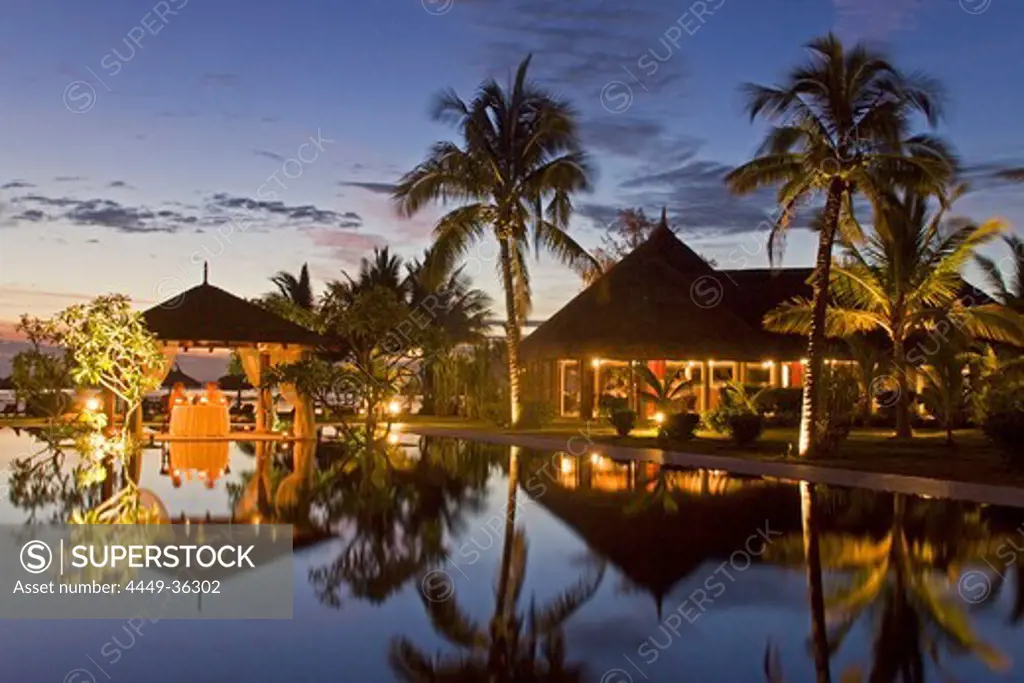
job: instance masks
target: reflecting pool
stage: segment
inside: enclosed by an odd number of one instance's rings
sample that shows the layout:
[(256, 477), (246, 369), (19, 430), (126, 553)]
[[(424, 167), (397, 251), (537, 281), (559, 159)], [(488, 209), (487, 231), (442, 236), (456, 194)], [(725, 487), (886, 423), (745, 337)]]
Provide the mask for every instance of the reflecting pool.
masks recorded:
[[(89, 621), (43, 622), (0, 620), (0, 681), (153, 681), (592, 681), (606, 683), (653, 681), (950, 681), (1024, 680), (1024, 509), (733, 476), (721, 471), (669, 468), (648, 462), (628, 462), (405, 435), (388, 455), (361, 463), (335, 445), (183, 444), (144, 451), (139, 484), (172, 522), (281, 521), (296, 525), (293, 621)], [(0, 430), (0, 523), (49, 524), (98, 494), (78, 488), (70, 473), (76, 455), (46, 453), (19, 467), (14, 464), (42, 448), (29, 434)]]

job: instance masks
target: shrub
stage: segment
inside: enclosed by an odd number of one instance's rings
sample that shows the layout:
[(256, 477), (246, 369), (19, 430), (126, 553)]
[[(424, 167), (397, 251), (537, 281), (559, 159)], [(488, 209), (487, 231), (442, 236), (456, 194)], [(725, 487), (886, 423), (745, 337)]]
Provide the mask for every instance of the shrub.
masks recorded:
[(635, 428), (637, 420), (637, 415), (635, 411), (629, 410), (616, 410), (611, 415), (609, 419), (619, 437), (626, 437)]
[(555, 417), (555, 411), (552, 405), (545, 401), (526, 401), (521, 404), (520, 423), (520, 427), (527, 429), (537, 429), (545, 427), (551, 424)]
[(768, 424), (780, 427), (793, 427), (799, 424), (802, 408), (803, 390), (799, 387), (792, 387), (786, 388), (776, 387), (765, 390), (758, 403), (758, 412), (765, 416)]
[(848, 437), (860, 408), (862, 393), (856, 376), (852, 370), (845, 368), (833, 368), (826, 366), (818, 386), (820, 413), (817, 426), (818, 434), (818, 442), (823, 452), (827, 453), (832, 451)]
[(615, 413), (628, 410), (629, 401), (627, 397), (619, 396), (613, 394), (605, 393), (599, 397), (598, 407), (600, 412), (609, 416), (614, 416)]
[(731, 436), (738, 445), (745, 446), (751, 444), (759, 438), (763, 430), (763, 419), (761, 415), (748, 411), (733, 411), (727, 418), (728, 431)]
[(997, 445), (1016, 467), (1024, 467), (1024, 405), (1024, 384), (1018, 383), (1010, 386), (992, 389), (987, 397), (983, 430), (987, 437)]
[(719, 434), (729, 434), (728, 420), (730, 416), (739, 412), (744, 412), (740, 409), (727, 406), (721, 406), (713, 410), (705, 412), (702, 417), (702, 421), (709, 430)]
[(670, 441), (679, 442), (692, 440), (700, 423), (700, 418), (697, 414), (689, 412), (682, 412), (673, 414), (667, 417), (665, 423), (659, 430), (659, 438), (666, 439)]

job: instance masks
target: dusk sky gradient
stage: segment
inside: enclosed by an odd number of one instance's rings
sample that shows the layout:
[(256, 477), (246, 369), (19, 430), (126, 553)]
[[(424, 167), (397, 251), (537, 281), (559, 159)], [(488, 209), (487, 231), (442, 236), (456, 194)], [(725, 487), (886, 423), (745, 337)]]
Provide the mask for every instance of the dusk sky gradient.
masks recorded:
[[(427, 116), (432, 96), (449, 85), (465, 97), (488, 75), (505, 81), (519, 59), (532, 50), (534, 78), (576, 105), (599, 176), (595, 193), (579, 197), (572, 231), (585, 246), (594, 246), (615, 209), (640, 205), (653, 214), (666, 204), (679, 236), (724, 267), (765, 266), (763, 219), (772, 208), (770, 193), (738, 201), (727, 196), (720, 175), (753, 153), (763, 129), (745, 118), (738, 86), (745, 81), (773, 83), (804, 55), (801, 45), (826, 31), (882, 42), (902, 68), (936, 75), (948, 90), (948, 120), (941, 130), (979, 177), (993, 164), (1024, 166), (1024, 42), (1024, 4), (1017, 0), (706, 0), (703, 21), (692, 16), (693, 0), (404, 0), (261, 2), (234, 0), (105, 0), (101, 2), (5, 0), (0, 20), (0, 338), (10, 339), (19, 313), (45, 315), (94, 294), (118, 291), (147, 306), (200, 282), (203, 260), (210, 260), (211, 282), (247, 298), (270, 290), (269, 276), (309, 263), (317, 286), (355, 268), (374, 246), (389, 245), (403, 256), (418, 256), (427, 245), (437, 210), (405, 222), (394, 216), (384, 189), (423, 157), (431, 143), (452, 134)], [(957, 210), (980, 220), (997, 214), (1024, 226), (1024, 189), (983, 180)], [(533, 266), (534, 318), (545, 318), (581, 289), (573, 273), (544, 257)], [(492, 245), (484, 244), (470, 268), (480, 286), (498, 295)], [(804, 230), (790, 238), (785, 265), (809, 265), (813, 239)], [(240, 211), (249, 227), (224, 239), (228, 217)], [(663, 60), (649, 77), (637, 61), (655, 52)], [(681, 23), (688, 27), (674, 45), (661, 39)], [(629, 108), (622, 107), (626, 85), (633, 91)], [(300, 153), (309, 163), (284, 163)]]

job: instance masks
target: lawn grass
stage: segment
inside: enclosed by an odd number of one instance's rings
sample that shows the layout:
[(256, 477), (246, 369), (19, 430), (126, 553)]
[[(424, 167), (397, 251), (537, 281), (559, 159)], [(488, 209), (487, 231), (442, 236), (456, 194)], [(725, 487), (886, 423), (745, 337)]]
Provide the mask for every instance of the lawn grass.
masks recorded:
[[(866, 428), (854, 430), (835, 454), (807, 462), (812, 465), (878, 473), (926, 477), (955, 481), (1024, 487), (1024, 471), (1012, 468), (979, 430), (959, 430), (954, 433), (954, 445), (947, 445), (945, 432), (938, 430), (917, 430), (911, 441), (898, 441), (892, 438), (892, 430)], [(481, 421), (416, 416), (407, 420), (408, 424), (479, 432), (487, 434), (520, 434), (569, 439), (586, 435), (593, 443), (635, 448), (663, 448), (656, 438), (656, 430), (649, 427), (636, 429), (627, 437), (618, 437), (605, 420), (586, 424), (580, 420), (559, 419), (545, 428), (512, 432)], [(770, 462), (804, 462), (796, 456), (797, 428), (774, 428), (765, 430), (761, 438), (750, 447), (742, 448), (733, 443), (728, 437), (700, 430), (694, 440), (669, 445), (666, 450), (703, 455), (718, 455)]]

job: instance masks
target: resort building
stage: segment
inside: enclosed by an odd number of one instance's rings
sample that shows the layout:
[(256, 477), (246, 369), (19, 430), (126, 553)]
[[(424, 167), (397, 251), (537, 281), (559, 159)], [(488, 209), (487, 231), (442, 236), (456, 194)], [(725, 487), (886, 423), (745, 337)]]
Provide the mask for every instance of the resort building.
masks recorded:
[(602, 395), (624, 398), (643, 415), (654, 410), (637, 399), (636, 365), (644, 363), (660, 378), (671, 377), (681, 371), (692, 384), (692, 408), (701, 411), (715, 407), (719, 399), (719, 388), (732, 379), (750, 385), (801, 387), (806, 341), (802, 336), (769, 333), (762, 328), (764, 314), (794, 296), (811, 296), (810, 268), (725, 270), (713, 267), (674, 235), (663, 219), (648, 239), (524, 339), (521, 349), (527, 399), (551, 402), (559, 415), (589, 418), (597, 412)]

